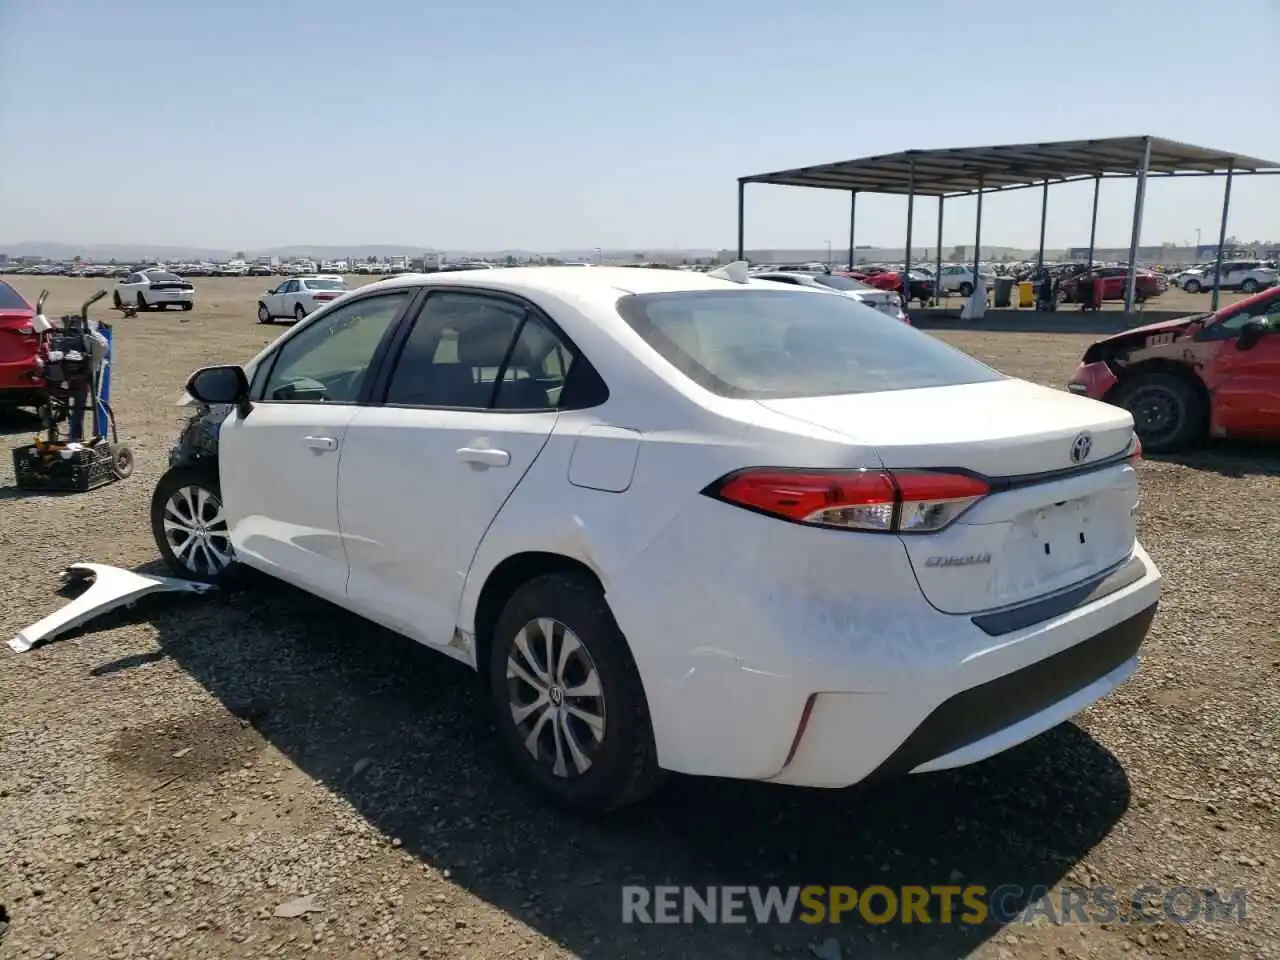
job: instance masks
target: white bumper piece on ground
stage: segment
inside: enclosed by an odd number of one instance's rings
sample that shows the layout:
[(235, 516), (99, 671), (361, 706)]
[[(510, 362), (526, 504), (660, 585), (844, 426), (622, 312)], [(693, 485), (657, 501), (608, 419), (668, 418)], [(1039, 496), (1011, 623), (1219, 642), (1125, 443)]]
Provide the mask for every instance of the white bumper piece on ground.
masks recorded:
[(21, 631), (9, 641), (10, 648), (18, 653), (26, 652), (39, 643), (115, 609), (131, 606), (143, 596), (160, 592), (180, 592), (202, 594), (214, 588), (210, 585), (173, 578), (148, 575), (102, 564), (76, 563), (67, 568), (63, 577), (70, 581), (93, 580), (92, 585), (82, 594), (51, 614)]

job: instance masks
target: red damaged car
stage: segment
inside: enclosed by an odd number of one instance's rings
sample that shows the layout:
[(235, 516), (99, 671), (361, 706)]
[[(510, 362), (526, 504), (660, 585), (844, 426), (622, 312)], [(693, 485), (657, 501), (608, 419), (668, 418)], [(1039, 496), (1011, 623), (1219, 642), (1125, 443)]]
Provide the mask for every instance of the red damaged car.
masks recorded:
[(1217, 311), (1135, 328), (1093, 343), (1087, 350), (1068, 387), (1070, 391), (1121, 406), (1133, 413), (1137, 435), (1147, 452), (1167, 452), (1191, 446), (1206, 437), (1280, 440), (1280, 290), (1278, 286)]
[(14, 287), (0, 279), (0, 406), (36, 406), (42, 402), (44, 390), (43, 369), (39, 356), (40, 338), (35, 325), (36, 309)]
[[(1101, 301), (1125, 300), (1128, 270), (1123, 267), (1107, 267), (1094, 270), (1094, 281), (1101, 285)], [(1135, 301), (1139, 303), (1159, 296), (1167, 290), (1167, 280), (1150, 270), (1138, 269), (1135, 273)], [(1059, 301), (1065, 303), (1080, 302), (1083, 296), (1083, 285), (1086, 279), (1085, 273), (1080, 272), (1064, 280), (1059, 289)]]

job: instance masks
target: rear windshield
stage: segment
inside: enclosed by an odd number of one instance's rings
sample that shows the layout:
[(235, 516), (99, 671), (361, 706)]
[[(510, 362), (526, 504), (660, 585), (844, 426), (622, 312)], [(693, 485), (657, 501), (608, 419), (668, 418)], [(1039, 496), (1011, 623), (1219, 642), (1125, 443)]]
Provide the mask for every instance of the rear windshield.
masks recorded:
[(846, 277), (834, 275), (818, 275), (813, 278), (817, 283), (830, 288), (843, 291), (873, 291), (877, 289), (867, 284)]
[(629, 295), (616, 304), (620, 315), (656, 352), (694, 382), (722, 397), (767, 399), (861, 393), (987, 382), (1002, 379), (1003, 375), (938, 340), (852, 299), (795, 291), (736, 290)]
[(342, 281), (330, 280), (321, 280), (311, 279), (303, 282), (307, 288), (313, 290), (345, 290), (345, 285)]
[(164, 282), (182, 282), (182, 278), (175, 274), (167, 272), (157, 271), (149, 271), (145, 274), (151, 283)]
[(18, 294), (16, 290), (6, 283), (0, 280), (0, 309), (9, 310), (28, 310), (30, 308), (26, 301)]

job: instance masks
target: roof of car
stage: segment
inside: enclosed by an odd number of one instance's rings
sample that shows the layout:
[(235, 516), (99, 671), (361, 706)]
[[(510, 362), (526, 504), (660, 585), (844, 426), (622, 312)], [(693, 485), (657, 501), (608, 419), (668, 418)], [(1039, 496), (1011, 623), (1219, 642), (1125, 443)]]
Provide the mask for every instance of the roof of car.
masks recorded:
[(423, 274), (407, 274), (377, 282), (364, 289), (383, 289), (428, 284), (434, 286), (482, 286), (513, 291), (537, 291), (560, 297), (570, 297), (611, 292), (619, 294), (681, 292), (685, 291), (742, 289), (744, 285), (691, 271), (659, 270), (601, 266), (586, 270), (576, 267), (551, 267), (500, 268), (484, 271), (466, 271)]

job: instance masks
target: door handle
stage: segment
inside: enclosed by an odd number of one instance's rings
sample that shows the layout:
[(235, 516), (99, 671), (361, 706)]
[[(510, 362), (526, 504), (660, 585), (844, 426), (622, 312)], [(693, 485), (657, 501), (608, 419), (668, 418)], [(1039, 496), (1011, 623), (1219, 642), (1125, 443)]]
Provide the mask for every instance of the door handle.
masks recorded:
[(501, 467), (509, 465), (511, 458), (509, 452), (500, 449), (463, 447), (456, 450), (457, 456), (464, 461), (478, 465)]
[(325, 451), (329, 451), (336, 450), (338, 446), (338, 441), (332, 437), (318, 436), (308, 436), (303, 439), (308, 447), (316, 450)]

